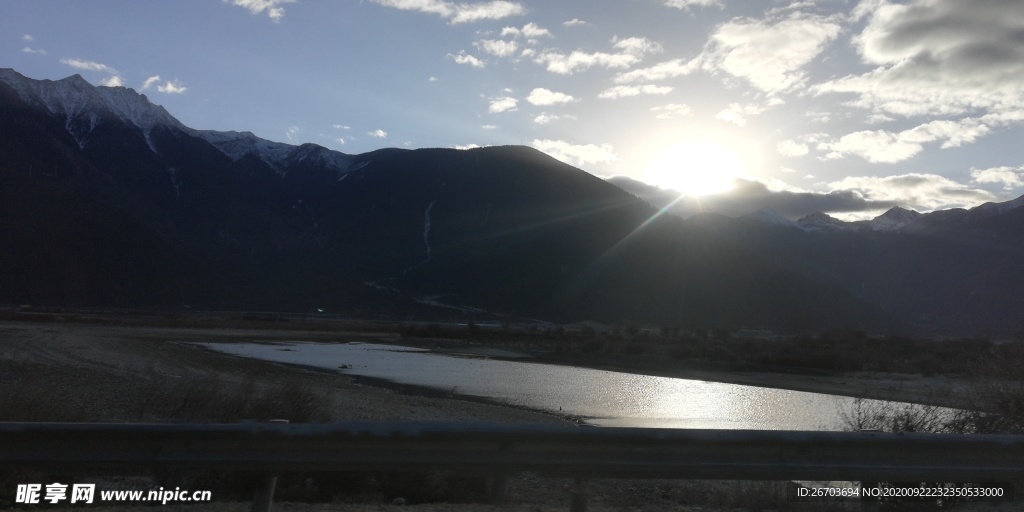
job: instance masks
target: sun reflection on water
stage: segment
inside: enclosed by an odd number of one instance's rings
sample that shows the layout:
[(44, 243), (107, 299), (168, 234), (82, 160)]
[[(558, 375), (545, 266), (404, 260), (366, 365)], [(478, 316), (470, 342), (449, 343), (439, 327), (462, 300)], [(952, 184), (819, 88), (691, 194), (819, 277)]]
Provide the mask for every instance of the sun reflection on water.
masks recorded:
[(853, 399), (828, 395), (695, 380), (668, 378), (592, 369), (473, 357), (460, 357), (392, 346), (371, 344), (289, 342), (272, 344), (260, 343), (201, 344), (207, 348), (240, 356), (335, 370), (341, 373), (384, 379), (403, 384), (428, 387), (481, 397), (588, 418), (588, 423), (603, 426), (743, 429), (836, 430), (842, 427), (841, 409)]

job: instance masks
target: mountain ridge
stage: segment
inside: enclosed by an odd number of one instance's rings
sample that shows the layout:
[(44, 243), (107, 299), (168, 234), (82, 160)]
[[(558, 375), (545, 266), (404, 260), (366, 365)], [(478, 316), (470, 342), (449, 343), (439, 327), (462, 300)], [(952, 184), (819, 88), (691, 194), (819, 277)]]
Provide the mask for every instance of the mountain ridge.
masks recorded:
[[(50, 111), (43, 102), (25, 101), (17, 89), (0, 80), (0, 213), (11, 221), (0, 226), (0, 238), (19, 241), (0, 250), (0, 302), (103, 305), (172, 308), (187, 304), (207, 308), (304, 311), (327, 309), (353, 315), (452, 315), (454, 310), (424, 306), (431, 301), (474, 311), (562, 321), (590, 320), (684, 326), (694, 329), (756, 325), (788, 333), (847, 327), (874, 332), (901, 332), (909, 327), (902, 317), (923, 326), (955, 306), (931, 300), (924, 316), (882, 299), (872, 287), (893, 281), (880, 274), (860, 291), (852, 280), (861, 273), (824, 266), (797, 249), (853, 267), (860, 264), (798, 229), (760, 229), (758, 223), (712, 215), (686, 220), (667, 215), (614, 185), (529, 147), (501, 146), (469, 150), (388, 148), (352, 156), (310, 144), (295, 146), (262, 140), (250, 133), (201, 131), (172, 122), (147, 124), (100, 114), (111, 109), (95, 102)], [(879, 249), (905, 232), (839, 230), (852, 238), (818, 237), (857, 248), (863, 237)], [(984, 233), (1014, 233), (1018, 225), (1012, 209), (992, 217)], [(989, 280), (981, 294), (989, 305), (1000, 292), (1000, 283)], [(911, 254), (943, 254), (942, 248), (931, 247)], [(913, 291), (934, 295), (921, 281)], [(1003, 258), (995, 249), (985, 249), (986, 257)], [(957, 290), (962, 281), (952, 280), (942, 285)], [(134, 101), (152, 103), (132, 90)]]

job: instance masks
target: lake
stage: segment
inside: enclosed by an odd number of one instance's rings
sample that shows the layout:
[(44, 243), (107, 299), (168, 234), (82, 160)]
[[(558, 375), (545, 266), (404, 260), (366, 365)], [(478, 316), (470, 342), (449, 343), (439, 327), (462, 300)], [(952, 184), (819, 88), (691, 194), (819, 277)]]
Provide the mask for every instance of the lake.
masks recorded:
[(843, 430), (842, 412), (852, 406), (855, 399), (833, 395), (647, 375), (530, 362), (526, 360), (503, 360), (480, 356), (444, 354), (417, 348), (368, 343), (319, 343), (295, 341), (268, 343), (201, 343), (205, 348), (231, 355), (336, 371), (343, 374), (380, 379), (399, 384), (426, 387), (455, 394), (474, 396), (516, 405), (580, 416), (589, 424), (601, 426), (730, 429), (797, 430)]

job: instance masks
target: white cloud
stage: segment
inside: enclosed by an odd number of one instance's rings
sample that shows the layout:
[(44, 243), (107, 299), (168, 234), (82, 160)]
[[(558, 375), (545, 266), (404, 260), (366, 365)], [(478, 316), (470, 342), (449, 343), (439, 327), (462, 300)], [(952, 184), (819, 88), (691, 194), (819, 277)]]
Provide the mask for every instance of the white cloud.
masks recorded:
[(624, 97), (628, 97), (637, 96), (642, 94), (655, 95), (663, 95), (672, 91), (674, 87), (668, 86), (661, 86), (646, 84), (644, 85), (624, 85), (614, 86), (599, 93), (598, 97), (604, 99), (616, 99)]
[(725, 109), (716, 114), (716, 119), (728, 122), (733, 123), (739, 126), (745, 126), (747, 117), (761, 114), (773, 106), (781, 104), (781, 100), (774, 98), (768, 101), (764, 104), (748, 104), (742, 105), (738, 103), (732, 103)]
[(859, 194), (869, 201), (892, 202), (906, 205), (918, 211), (926, 211), (971, 206), (996, 199), (992, 193), (963, 184), (939, 175), (913, 173), (901, 175), (884, 177), (850, 177), (827, 184), (828, 188), (833, 191), (851, 191)]
[(991, 113), (1018, 111), (1024, 107), (1024, 47), (1021, 43), (1021, 29), (1024, 24), (1024, 9), (1015, 1), (979, 0), (967, 4), (958, 0), (913, 0), (898, 4), (885, 0), (862, 1), (853, 14), (868, 18), (864, 30), (853, 39), (863, 61), (877, 67), (861, 75), (850, 75), (814, 86), (811, 91), (817, 94), (834, 93), (854, 94), (855, 98), (850, 104), (879, 113), (906, 116), (959, 114), (979, 110)]
[(576, 117), (571, 115), (558, 115), (548, 114), (547, 112), (543, 112), (532, 120), (536, 124), (543, 125), (555, 121), (562, 119), (576, 119)]
[(559, 116), (555, 115), (551, 115), (545, 112), (544, 112), (534, 118), (533, 123), (543, 125), (559, 119)]
[(665, 0), (664, 4), (669, 7), (672, 7), (683, 10), (689, 10), (690, 7), (702, 7), (715, 6), (722, 7), (721, 0)]
[(338, 143), (342, 145), (346, 144), (345, 138), (339, 137), (335, 139), (337, 143)]
[(159, 75), (155, 75), (146, 79), (139, 90), (146, 90), (161, 80)]
[(772, 192), (810, 193), (809, 191), (797, 186), (792, 185), (777, 177), (769, 177), (763, 181), (763, 183), (767, 189)]
[(830, 121), (832, 118), (832, 113), (827, 111), (810, 111), (805, 113), (805, 116), (812, 122), (824, 123)]
[(526, 10), (520, 3), (500, 0), (472, 3), (456, 3), (439, 0), (373, 0), (376, 4), (402, 10), (411, 10), (438, 15), (449, 20), (453, 24), (466, 23), (489, 19), (500, 19), (511, 16), (525, 14)]
[(453, 8), (451, 3), (440, 0), (375, 0), (375, 2), (383, 6), (394, 8), (401, 10), (413, 10), (431, 14), (436, 14), (444, 17), (448, 17), (452, 16)]
[(119, 76), (115, 75), (111, 75), (111, 76), (99, 82), (99, 85), (109, 87), (123, 87), (123, 80)]
[(942, 120), (931, 121), (900, 133), (901, 138), (915, 143), (925, 143), (944, 140), (940, 148), (957, 147), (966, 143), (973, 143), (977, 138), (986, 134), (991, 130), (988, 126), (973, 118), (966, 118), (958, 121)]
[(175, 80), (169, 80), (164, 82), (164, 84), (157, 86), (157, 91), (162, 93), (171, 94), (181, 94), (187, 91), (187, 88), (180, 83), (179, 81)]
[(384, 139), (388, 137), (388, 133), (384, 130), (379, 128), (377, 129), (367, 133), (370, 136), (376, 138)]
[(489, 130), (494, 130), (498, 128), (498, 126), (496, 125), (491, 124), (487, 124), (485, 125), (481, 125), (481, 129), (491, 131)]
[(702, 61), (708, 70), (721, 71), (733, 76), (747, 80), (753, 86), (767, 93), (783, 92), (801, 85), (807, 80), (802, 69), (824, 50), (825, 46), (839, 35), (841, 26), (833, 19), (796, 12), (786, 17), (761, 20), (738, 18), (721, 25), (716, 29), (704, 52)]
[(865, 120), (866, 123), (871, 124), (879, 124), (893, 121), (896, 119), (884, 114), (876, 113), (868, 116)]
[(798, 143), (792, 140), (786, 140), (777, 144), (776, 148), (778, 153), (785, 156), (795, 157), (807, 155), (809, 151), (809, 147), (805, 144)]
[(1004, 166), (984, 169), (972, 169), (970, 174), (973, 180), (977, 183), (992, 183), (1001, 184), (1005, 190), (1010, 190), (1020, 187), (1024, 187), (1024, 166), (1012, 167)]
[(257, 15), (266, 11), (269, 18), (274, 22), (278, 22), (284, 17), (285, 11), (281, 5), (287, 3), (292, 3), (297, 0), (223, 0), (229, 2), (233, 5), (242, 7), (248, 9), (253, 15)]
[(502, 97), (498, 98), (491, 99), (488, 109), (490, 113), (499, 113), (518, 110), (517, 109), (518, 100), (511, 97)]
[(294, 125), (287, 128), (285, 134), (286, 139), (292, 144), (296, 144), (298, 135), (301, 131), (299, 127)]
[(663, 51), (663, 47), (658, 43), (642, 37), (632, 37), (623, 39), (613, 38), (613, 47), (631, 55), (644, 55), (648, 54), (659, 53)]
[(494, 1), (472, 4), (455, 4), (455, 13), (451, 18), (451, 22), (456, 24), (460, 23), (471, 22), (488, 19), (500, 19), (511, 16), (524, 14), (526, 10), (522, 5), (514, 2), (495, 0)]
[(546, 64), (548, 71), (559, 74), (571, 74), (577, 71), (583, 71), (595, 66), (610, 68), (626, 68), (639, 62), (648, 54), (662, 51), (661, 45), (647, 39), (633, 37), (625, 39), (612, 39), (613, 47), (619, 51), (615, 53), (601, 52), (589, 53), (577, 50), (569, 54), (565, 54), (552, 51), (545, 51), (536, 56), (534, 60), (539, 64)]
[(619, 158), (610, 144), (594, 145), (596, 144), (574, 145), (564, 141), (547, 139), (541, 140), (536, 139), (531, 142), (531, 146), (555, 158), (571, 165), (581, 166), (591, 163), (598, 163), (615, 161)]
[(839, 159), (851, 154), (861, 157), (870, 162), (877, 163), (892, 163), (909, 159), (923, 150), (923, 144), (942, 141), (941, 148), (950, 148), (973, 142), (990, 131), (989, 127), (976, 118), (966, 118), (958, 121), (942, 120), (931, 121), (901, 132), (892, 132), (884, 130), (860, 131), (845, 135), (837, 140), (819, 143), (818, 149), (830, 151), (825, 159)]
[(34, 54), (41, 55), (46, 55), (47, 53), (45, 50), (41, 49), (32, 48), (28, 46), (24, 46), (21, 51), (24, 53)]
[(537, 25), (535, 22), (529, 22), (521, 28), (518, 28), (509, 26), (502, 29), (501, 36), (521, 36), (530, 39), (535, 39), (541, 37), (550, 37), (551, 35), (550, 31)]
[(480, 145), (470, 143), (472, 144), (457, 145), (453, 146), (454, 149), (461, 150), (466, 150), (473, 149), (481, 147)]
[(447, 58), (453, 59), (457, 64), (468, 65), (478, 68), (483, 68), (486, 64), (485, 62), (471, 55), (467, 54), (463, 49), (457, 54), (447, 54)]
[(486, 53), (500, 57), (505, 57), (510, 56), (516, 53), (518, 49), (518, 43), (514, 41), (494, 40), (479, 40), (473, 44), (480, 50)]
[(661, 80), (690, 74), (699, 69), (701, 63), (699, 57), (687, 61), (680, 59), (676, 59), (664, 62), (645, 68), (638, 69), (616, 75), (613, 80), (617, 83), (622, 83), (641, 82)]
[(336, 129), (345, 130), (351, 130), (351, 127), (347, 125), (339, 124), (334, 124), (333, 123), (332, 128)]
[(666, 105), (653, 107), (649, 110), (656, 113), (656, 119), (670, 119), (682, 116), (687, 116), (691, 114), (691, 108), (685, 104), (668, 104)]
[(435, 82), (439, 81), (439, 78), (435, 76), (430, 76), (427, 81), (432, 83)]
[(22, 39), (27, 42), (33, 42), (34, 40), (33, 36), (30, 35), (30, 34), (26, 34), (22, 36)]
[(92, 71), (108, 72), (114, 74), (119, 74), (116, 70), (103, 64), (92, 61), (77, 59), (70, 59), (67, 58), (61, 59), (61, 63), (77, 69)]
[(588, 23), (585, 21), (581, 20), (577, 18), (574, 18), (563, 22), (563, 26), (569, 27), (574, 26), (586, 25)]
[(824, 158), (829, 159), (838, 159), (850, 154), (857, 155), (872, 163), (893, 163), (902, 161), (913, 157), (923, 149), (920, 144), (900, 139), (895, 133), (879, 130), (877, 131), (859, 131), (845, 135), (836, 141), (818, 144), (818, 149), (831, 151)]
[(549, 90), (544, 88), (534, 88), (525, 100), (534, 105), (543, 106), (568, 103), (578, 101), (578, 99), (566, 94)]

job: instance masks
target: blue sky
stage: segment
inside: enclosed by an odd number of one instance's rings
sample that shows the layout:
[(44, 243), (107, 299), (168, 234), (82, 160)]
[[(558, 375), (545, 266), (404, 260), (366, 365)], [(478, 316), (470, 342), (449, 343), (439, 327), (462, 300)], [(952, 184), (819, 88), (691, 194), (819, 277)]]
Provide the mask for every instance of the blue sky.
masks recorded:
[[(524, 143), (600, 176), (620, 175), (694, 194), (738, 194), (728, 188), (736, 177), (763, 184), (761, 194), (789, 193), (789, 197), (857, 196), (870, 205), (897, 204), (923, 211), (1011, 199), (1024, 193), (1024, 156), (1018, 149), (1024, 123), (1024, 8), (1009, 0), (849, 0), (744, 1), (724, 0), (603, 0), (583, 1), (307, 0), (59, 1), (31, 2), (0, 0), (0, 67), (11, 67), (31, 78), (59, 79), (77, 72), (94, 84), (120, 85), (140, 91), (189, 126), (200, 129), (247, 130), (274, 141), (317, 144), (351, 154), (387, 147), (466, 147)], [(870, 216), (879, 210), (846, 204), (830, 212), (845, 219)]]

